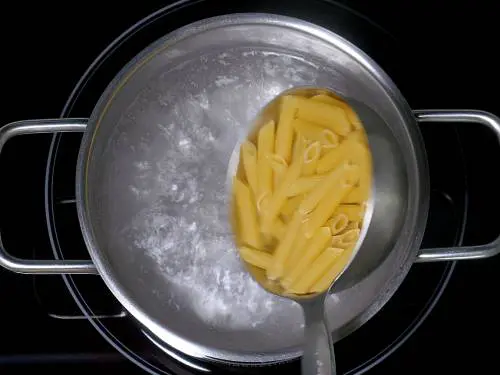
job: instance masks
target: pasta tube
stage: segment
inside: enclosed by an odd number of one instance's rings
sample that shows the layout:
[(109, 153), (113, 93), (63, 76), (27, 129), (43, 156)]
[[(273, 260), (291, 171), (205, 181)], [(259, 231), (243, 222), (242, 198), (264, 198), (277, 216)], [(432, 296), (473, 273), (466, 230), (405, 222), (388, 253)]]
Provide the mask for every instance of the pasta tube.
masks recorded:
[(288, 165), (286, 161), (280, 156), (276, 154), (271, 154), (273, 155), (268, 155), (268, 160), (273, 171), (274, 179), (273, 181), (275, 188), (280, 184), (283, 177), (288, 167)]
[(297, 97), (297, 118), (309, 121), (315, 124), (332, 130), (339, 135), (344, 136), (350, 132), (351, 126), (344, 109), (341, 107), (318, 101), (316, 101), (302, 97)]
[(344, 196), (351, 190), (353, 185), (346, 181), (336, 186), (332, 192), (332, 196), (326, 199), (322, 200), (318, 206), (314, 210), (310, 215), (310, 219), (305, 225), (305, 233), (306, 237), (310, 238), (317, 229), (322, 226), (335, 211), (335, 210)]
[(262, 225), (261, 227), (264, 233), (269, 229), (272, 223), (276, 218), (281, 210), (287, 198), (287, 191), (290, 185), (294, 183), (297, 179), (299, 177), (302, 166), (302, 161), (299, 159), (290, 166), (287, 170), (282, 182), (271, 198), (268, 207), (266, 207), (266, 210), (262, 211)]
[(334, 148), (321, 157), (317, 164), (317, 168), (316, 169), (317, 173), (325, 173), (335, 168), (343, 161), (347, 159), (359, 165), (369, 163), (369, 152), (366, 147), (355, 139), (346, 139), (336, 148)]
[(285, 289), (291, 286), (294, 282), (298, 280), (301, 276), (312, 263), (327, 246), (330, 241), (331, 243), (331, 233), (330, 228), (326, 227), (319, 228), (311, 239), (307, 244), (307, 249), (299, 256), (296, 264), (290, 264), (290, 273), (285, 274), (281, 283), (285, 288)]
[(271, 167), (268, 161), (268, 155), (272, 155), (274, 152), (274, 145), (275, 123), (271, 120), (262, 127), (258, 132), (257, 151), (257, 163), (258, 168), (257, 172), (258, 174), (257, 178), (258, 182), (259, 197), (272, 194), (273, 184), (273, 176)]
[(363, 205), (352, 205), (342, 204), (340, 205), (339, 205), (335, 212), (335, 215), (343, 214), (347, 216), (350, 222), (351, 221), (360, 221), (363, 219), (365, 210)]
[(297, 98), (294, 96), (283, 96), (281, 99), (279, 118), (276, 136), (276, 153), (280, 156), (287, 162), (291, 162), (292, 147), (294, 132), (292, 122), (295, 116), (297, 110), (296, 103)]
[(352, 249), (347, 250), (341, 249), (336, 249), (339, 254), (337, 258), (321, 276), (309, 289), (309, 292), (316, 293), (324, 292), (335, 280), (344, 269), (348, 263), (350, 258), (352, 254)]
[(257, 150), (254, 144), (249, 141), (244, 141), (240, 148), (241, 158), (247, 181), (255, 197), (259, 196), (258, 195), (257, 172)]
[(291, 222), (288, 227), (286, 232), (281, 242), (280, 242), (273, 255), (273, 258), (271, 264), (267, 270), (267, 277), (272, 280), (276, 280), (280, 278), (284, 271), (285, 263), (292, 249), (293, 243), (296, 237), (301, 224), (302, 219), (300, 215), (295, 214)]
[(240, 254), (244, 261), (255, 266), (263, 269), (267, 269), (270, 265), (272, 260), (272, 256), (265, 252), (257, 250), (251, 248), (246, 246), (242, 246), (239, 250), (240, 250)]
[(312, 175), (314, 176), (300, 177), (291, 185), (287, 191), (287, 196), (292, 197), (304, 194), (310, 191), (319, 183), (326, 177), (322, 175)]
[[(368, 182), (363, 181), (346, 196), (342, 203), (349, 204), (360, 204), (365, 202), (368, 200), (371, 186)], [(361, 181), (361, 177), (360, 175), (360, 179)]]
[(295, 294), (304, 294), (309, 292), (309, 291), (322, 276), (334, 263), (345, 250), (329, 247), (318, 256), (312, 263), (305, 273), (304, 272), (298, 280), (286, 290)]
[(359, 118), (352, 108), (348, 104), (341, 100), (328, 95), (322, 94), (312, 96), (312, 100), (315, 100), (334, 105), (336, 105), (344, 109), (348, 119), (352, 126), (356, 129), (362, 129), (362, 124)]
[(235, 195), (237, 214), (239, 228), (240, 240), (245, 244), (258, 249), (262, 247), (262, 242), (258, 225), (256, 207), (249, 188), (236, 177), (233, 180)]
[(359, 167), (345, 162), (332, 171), (318, 184), (309, 192), (299, 206), (299, 212), (304, 215), (310, 213), (322, 200), (326, 200), (327, 195), (333, 199), (338, 199), (335, 194), (341, 190), (343, 191), (347, 184), (349, 187), (349, 191), (345, 191), (341, 199), (350, 191), (352, 187), (359, 180)]
[(281, 210), (281, 214), (286, 217), (291, 217), (295, 211), (296, 211), (304, 197), (303, 195), (297, 195), (286, 200)]
[(321, 147), (319, 142), (313, 142), (305, 149), (303, 159), (304, 157), (303, 165), (302, 174), (306, 176), (314, 174), (315, 172), (318, 161), (321, 155)]
[(335, 235), (342, 232), (343, 231), (347, 228), (349, 224), (349, 220), (347, 216), (347, 215), (341, 213), (335, 215), (327, 222), (327, 226), (330, 228), (332, 235)]
[(304, 137), (313, 141), (317, 141), (323, 146), (332, 147), (336, 147), (339, 142), (339, 137), (332, 130), (321, 127), (309, 122), (299, 119), (295, 119), (293, 122), (293, 126), (296, 132)]
[(360, 232), (360, 230), (356, 228), (357, 229), (351, 229), (339, 235), (333, 236), (331, 240), (331, 245), (335, 247), (341, 248), (345, 248), (352, 247), (356, 244), (359, 238)]

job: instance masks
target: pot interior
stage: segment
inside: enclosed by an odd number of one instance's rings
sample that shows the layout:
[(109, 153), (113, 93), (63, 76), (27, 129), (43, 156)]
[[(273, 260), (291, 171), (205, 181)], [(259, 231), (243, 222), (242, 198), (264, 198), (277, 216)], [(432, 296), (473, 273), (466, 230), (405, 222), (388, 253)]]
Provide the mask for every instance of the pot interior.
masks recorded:
[(303, 86), (325, 87), (370, 106), (381, 119), (375, 124), (365, 124), (374, 158), (374, 193), (370, 208), (371, 220), (365, 240), (352, 264), (327, 300), (327, 314), (334, 338), (338, 339), (355, 329), (379, 310), (399, 285), (412, 263), (423, 233), (427, 210), (427, 172), (424, 152), (411, 112), (390, 79), (363, 53), (340, 37), (314, 25), (286, 17), (258, 14), (241, 14), (207, 19), (174, 32), (148, 48), (124, 68), (107, 89), (93, 112), (80, 152), (77, 180), (77, 196), (81, 223), (90, 253), (108, 287), (131, 314), (161, 341), (186, 354), (213, 360), (239, 362), (275, 362), (297, 357), (301, 352), (303, 320), (300, 307), (294, 303), (269, 294), (259, 287), (243, 269), (234, 246), (229, 220), (229, 181), (236, 167), (239, 147), (258, 111), (276, 95), (289, 88)]

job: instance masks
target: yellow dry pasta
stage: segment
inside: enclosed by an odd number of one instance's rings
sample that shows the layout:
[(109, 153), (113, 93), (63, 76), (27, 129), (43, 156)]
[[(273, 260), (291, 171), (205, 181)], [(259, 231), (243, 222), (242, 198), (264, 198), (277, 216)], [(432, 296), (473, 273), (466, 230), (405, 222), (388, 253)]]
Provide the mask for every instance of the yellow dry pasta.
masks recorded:
[(272, 280), (276, 280), (281, 277), (284, 271), (284, 267), (288, 257), (292, 249), (293, 243), (296, 237), (301, 224), (302, 219), (300, 215), (295, 214), (291, 222), (288, 227), (286, 232), (282, 240), (277, 247), (273, 255), (272, 263), (267, 270), (267, 277)]
[(304, 158), (302, 170), (302, 175), (308, 176), (314, 174), (315, 172), (318, 161), (321, 155), (321, 146), (319, 142), (313, 142), (305, 149), (303, 158)]
[(337, 258), (344, 252), (340, 249), (329, 247), (318, 256), (296, 282), (286, 289), (293, 293), (298, 294), (303, 294), (307, 293), (322, 276), (334, 263), (337, 259)]
[(340, 213), (333, 216), (332, 218), (327, 221), (327, 225), (330, 229), (333, 236), (334, 235), (339, 234), (347, 228), (349, 224), (349, 218), (344, 214)]
[(311, 264), (327, 246), (331, 240), (331, 233), (330, 228), (326, 227), (319, 228), (311, 239), (307, 244), (307, 251), (303, 252), (296, 262), (297, 263), (289, 264), (290, 272), (285, 274), (281, 282), (284, 287), (287, 288), (291, 286), (294, 282), (298, 280), (305, 271)]
[(336, 252), (338, 255), (331, 265), (311, 287), (308, 292), (316, 293), (325, 291), (332, 283), (338, 276), (343, 270), (345, 266), (349, 261), (353, 251), (335, 248)]
[(292, 122), (297, 111), (297, 107), (296, 104), (297, 98), (293, 96), (283, 96), (281, 99), (278, 126), (276, 134), (276, 153), (280, 156), (287, 162), (291, 161), (294, 131), (293, 129)]
[(270, 194), (271, 193), (267, 192), (259, 195), (256, 202), (257, 212), (260, 213), (264, 211), (265, 211), (268, 206), (270, 198)]
[(350, 222), (351, 221), (360, 221), (363, 219), (365, 211), (364, 205), (352, 204), (340, 204), (335, 211), (334, 215), (343, 214), (347, 216)]
[(285, 268), (284, 273), (290, 272), (291, 268), (295, 265), (306, 249), (308, 249), (308, 241), (312, 241), (307, 239), (301, 228), (300, 227), (288, 258), (285, 264)]
[[(370, 189), (371, 188), (369, 184), (364, 182), (358, 184), (360, 185), (356, 187), (343, 199), (342, 203), (349, 204), (361, 204), (367, 201), (369, 197)], [(360, 180), (364, 179), (362, 177), (364, 173), (364, 171), (361, 172)]]
[(343, 108), (323, 102), (311, 100), (306, 98), (299, 97), (296, 104), (297, 112), (297, 118), (302, 119), (332, 130), (339, 135), (344, 136), (348, 134), (351, 129), (351, 125)]
[(236, 177), (233, 180), (235, 195), (235, 199), (239, 229), (239, 239), (245, 244), (258, 249), (262, 247), (261, 233), (260, 234), (255, 203), (249, 188)]
[(352, 229), (360, 229), (360, 221), (350, 221), (347, 226), (341, 231), (337, 234), (342, 234)]
[(356, 129), (362, 129), (362, 124), (359, 118), (353, 109), (347, 104), (339, 99), (333, 97), (328, 95), (323, 94), (319, 94), (312, 97), (311, 99), (338, 106), (344, 109), (347, 117), (352, 126)]
[(286, 161), (280, 156), (276, 154), (271, 154), (273, 155), (268, 155), (268, 161), (273, 171), (273, 177), (274, 175), (273, 181), (274, 190), (275, 189), (279, 186), (286, 171), (288, 167), (288, 165)]
[(356, 163), (357, 164), (366, 164), (369, 160), (369, 152), (365, 145), (354, 139), (346, 139), (337, 147), (332, 149), (319, 159), (316, 170), (320, 174), (328, 172), (335, 168), (343, 161), (347, 159)]
[(304, 151), (306, 147), (306, 140), (301, 134), (297, 134), (296, 137), (293, 147), (293, 150), (292, 161), (295, 161), (299, 159), (299, 158), (303, 158)]
[(246, 178), (249, 185), (255, 197), (257, 197), (259, 192), (258, 192), (257, 169), (257, 150), (254, 144), (250, 141), (246, 141), (242, 143), (240, 149), (240, 153)]
[(248, 263), (263, 269), (267, 269), (270, 265), (272, 261), (272, 255), (263, 251), (258, 250), (245, 246), (241, 246), (239, 249), (241, 257)]
[(283, 96), (276, 110), (256, 133), (256, 137), (243, 142), (240, 149), (240, 163), (233, 184), (233, 198), (235, 213), (232, 223), (241, 259), (248, 264), (254, 275), (263, 286), (274, 291), (276, 287), (289, 294), (305, 294), (325, 291), (347, 265), (360, 238), (366, 206), (372, 190), (372, 163), (367, 136), (355, 113), (349, 105), (339, 98), (324, 94), (311, 97), (289, 95)]
[(316, 185), (322, 181), (326, 177), (323, 175), (314, 175), (310, 176), (306, 176), (300, 177), (291, 185), (287, 191), (287, 197), (293, 197), (298, 195), (302, 195), (312, 190)]
[(354, 175), (352, 180), (341, 180), (338, 185), (334, 186), (331, 192), (331, 196), (322, 199), (310, 215), (309, 220), (305, 225), (305, 234), (307, 238), (311, 237), (318, 228), (325, 224), (329, 217), (333, 215), (343, 197), (349, 193), (357, 179), (356, 180)]
[(266, 194), (269, 195), (272, 193), (273, 183), (273, 173), (267, 156), (274, 154), (275, 125), (274, 121), (271, 120), (262, 127), (258, 132), (257, 149), (257, 167), (258, 165), (257, 175), (259, 195), (259, 198)]
[(360, 234), (360, 230), (356, 228), (357, 229), (351, 229), (341, 234), (333, 236), (331, 239), (331, 245), (334, 247), (343, 248), (347, 248), (353, 246), (357, 243)]
[(299, 212), (304, 215), (308, 214), (315, 209), (319, 202), (333, 196), (334, 195), (334, 191), (340, 187), (344, 187), (346, 180), (350, 185), (356, 183), (359, 176), (359, 172), (358, 174), (359, 166), (351, 165), (347, 162), (344, 162), (335, 169), (325, 176), (326, 177), (309, 192), (299, 206)]
[(273, 224), (272, 231), (273, 236), (277, 239), (280, 240), (284, 237), (285, 233), (286, 233), (287, 227), (284, 222), (280, 219), (279, 218), (275, 220)]
[(287, 217), (291, 217), (295, 211), (296, 211), (304, 197), (303, 195), (297, 195), (286, 200), (280, 212), (283, 215)]
[(286, 171), (288, 167), (288, 163), (280, 156), (276, 154), (271, 154), (267, 156), (267, 157), (269, 164), (274, 173), (279, 175), (283, 175)]
[(262, 215), (261, 227), (264, 232), (269, 228), (278, 215), (281, 209), (286, 201), (287, 197), (287, 193), (288, 187), (296, 181), (300, 174), (302, 166), (302, 162), (300, 159), (292, 163), (292, 164), (287, 170), (283, 178), (282, 182), (278, 188), (274, 193), (270, 199), (268, 205), (265, 210), (261, 211)]
[(293, 122), (293, 126), (296, 132), (305, 138), (309, 140), (315, 141), (319, 142), (322, 147), (332, 148), (337, 146), (339, 143), (339, 136), (331, 130), (297, 118)]

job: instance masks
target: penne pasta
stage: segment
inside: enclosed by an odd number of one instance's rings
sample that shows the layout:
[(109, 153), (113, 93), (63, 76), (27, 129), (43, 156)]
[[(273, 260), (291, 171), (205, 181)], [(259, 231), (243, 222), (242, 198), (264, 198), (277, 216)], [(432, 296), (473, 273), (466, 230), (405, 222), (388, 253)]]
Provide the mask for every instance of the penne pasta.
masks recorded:
[(345, 266), (349, 261), (352, 254), (352, 250), (348, 249), (347, 250), (341, 249), (336, 249), (339, 254), (337, 258), (333, 262), (326, 270), (321, 276), (311, 287), (308, 291), (313, 293), (324, 292), (335, 280), (343, 270)]
[(339, 137), (333, 131), (303, 120), (297, 118), (293, 122), (293, 126), (296, 132), (305, 138), (314, 141), (319, 142), (322, 147), (326, 147), (330, 148), (335, 147), (339, 144)]
[(298, 178), (300, 174), (302, 167), (302, 162), (300, 159), (292, 163), (292, 164), (287, 170), (284, 177), (282, 182), (273, 195), (270, 199), (268, 206), (267, 205), (266, 210), (262, 211), (262, 229), (264, 233), (269, 229), (272, 223), (277, 217), (287, 198), (287, 191), (290, 185), (294, 183)]
[(321, 155), (321, 147), (319, 142), (314, 142), (305, 149), (303, 158), (304, 158), (303, 162), (302, 175), (308, 176), (314, 174), (315, 172), (318, 161)]
[(324, 129), (322, 132), (322, 140), (320, 141), (322, 145), (322, 147), (328, 149), (337, 147), (339, 144), (339, 137), (332, 131), (328, 129)]
[(280, 212), (286, 217), (291, 217), (295, 211), (296, 211), (304, 197), (303, 195), (296, 195), (298, 196), (289, 197), (291, 198), (287, 199), (282, 208)]
[(240, 254), (244, 261), (255, 266), (264, 269), (268, 269), (272, 261), (272, 256), (268, 253), (262, 251), (256, 250), (246, 246), (241, 246), (239, 250)]
[(353, 184), (349, 181), (344, 181), (335, 186), (334, 187), (331, 192), (332, 196), (322, 200), (319, 203), (312, 213), (310, 215), (310, 219), (305, 225), (305, 233), (306, 237), (310, 238), (319, 227), (323, 226), (330, 216), (331, 217), (333, 215), (343, 197), (353, 188)]
[(294, 132), (292, 122), (297, 111), (297, 104), (296, 106), (297, 97), (291, 96), (283, 96), (281, 99), (280, 111), (279, 116), (278, 126), (276, 134), (276, 153), (280, 156), (287, 162), (291, 162), (292, 147)]
[(353, 221), (355, 222), (360, 221), (363, 219), (365, 211), (364, 205), (344, 204), (342, 204), (338, 206), (338, 207), (335, 211), (334, 215), (343, 214), (347, 216), (349, 220), (349, 221)]
[(268, 161), (272, 169), (274, 178), (273, 179), (273, 183), (275, 187), (279, 186), (284, 175), (288, 167), (288, 165), (286, 161), (280, 156), (276, 154), (271, 154), (273, 155), (268, 155)]
[(343, 194), (341, 200), (351, 190), (353, 184), (357, 183), (359, 176), (359, 167), (350, 164), (346, 162), (344, 162), (326, 176), (320, 183), (315, 186), (313, 190), (309, 192), (299, 206), (299, 212), (304, 215), (308, 214), (316, 208), (320, 201), (325, 200), (326, 195), (334, 197), (335, 189), (348, 187), (344, 185), (349, 185), (349, 189)]
[(347, 231), (342, 234), (334, 236), (331, 239), (331, 245), (335, 247), (341, 248), (345, 248), (352, 247), (355, 245), (359, 238), (360, 232), (360, 230), (356, 228), (357, 229), (351, 229)]
[(241, 145), (240, 150), (241, 158), (247, 181), (255, 197), (259, 196), (258, 195), (257, 172), (257, 150), (255, 146), (252, 142), (246, 141)]
[(341, 213), (335, 215), (330, 219), (327, 221), (327, 225), (330, 229), (333, 236), (342, 232), (347, 228), (349, 224), (349, 220), (347, 216), (347, 215)]
[(311, 241), (306, 238), (302, 228), (299, 228), (299, 231), (293, 245), (289, 256), (285, 264), (285, 268), (284, 273), (288, 273), (305, 251), (308, 247), (308, 241)]
[(318, 256), (296, 282), (286, 289), (286, 290), (295, 294), (304, 294), (309, 292), (309, 291), (322, 276), (334, 263), (344, 251), (341, 249), (329, 247)]
[(233, 184), (233, 198), (234, 216), (231, 220), (241, 257), (260, 284), (274, 292), (283, 291), (290, 294), (318, 293), (326, 291), (348, 263), (360, 238), (366, 206), (372, 191), (372, 168), (370, 151), (366, 134), (353, 109), (340, 98), (324, 94), (311, 97), (288, 95), (282, 97), (274, 115), (257, 132), (255, 142), (248, 140), (242, 143), (240, 150), (240, 162)]
[(338, 106), (344, 109), (348, 119), (351, 125), (356, 129), (362, 129), (362, 124), (359, 118), (353, 109), (346, 103), (338, 99), (328, 95), (323, 94), (319, 94), (312, 97), (311, 99)]
[(310, 191), (319, 183), (326, 177), (322, 175), (312, 175), (314, 176), (300, 177), (291, 185), (287, 191), (287, 197), (293, 197), (298, 195), (302, 195)]
[(249, 188), (245, 184), (235, 177), (233, 181), (235, 196), (237, 215), (239, 227), (239, 239), (245, 244), (258, 249), (262, 247), (262, 242), (258, 224), (256, 206)]
[(360, 225), (360, 221), (352, 221), (348, 223), (348, 224), (343, 230), (338, 233), (341, 234), (342, 234), (352, 229), (360, 229), (361, 227)]
[(279, 240), (281, 240), (284, 236), (286, 232), (287, 228), (287, 227), (284, 222), (280, 219), (279, 218), (275, 220), (275, 221), (272, 228), (272, 233), (275, 238)]
[(284, 271), (284, 267), (288, 257), (292, 249), (293, 243), (296, 237), (301, 224), (302, 219), (300, 215), (295, 214), (291, 222), (288, 227), (286, 232), (282, 240), (277, 247), (273, 255), (273, 258), (271, 264), (267, 270), (267, 277), (272, 280), (276, 280), (281, 277)]
[(303, 158), (304, 151), (306, 147), (306, 140), (301, 134), (297, 134), (295, 144), (294, 142), (293, 150), (292, 161), (295, 161), (299, 159), (299, 158)]
[(284, 275), (281, 283), (285, 289), (289, 287), (298, 280), (305, 271), (320, 254), (327, 246), (331, 240), (331, 233), (330, 228), (326, 227), (319, 228), (311, 239), (307, 244), (307, 250), (300, 255), (295, 263), (289, 265), (290, 269), (289, 273)]
[(346, 160), (351, 161), (359, 165), (369, 163), (369, 150), (362, 144), (354, 139), (345, 139), (338, 147), (334, 148), (321, 157), (317, 163), (316, 172), (322, 174), (330, 171), (335, 168), (341, 163)]
[(333, 130), (337, 134), (343, 136), (347, 135), (351, 129), (351, 125), (343, 108), (341, 107), (318, 101), (315, 101), (307, 98), (299, 97), (297, 99), (297, 118), (308, 121), (325, 128)]
[[(359, 183), (359, 186), (355, 187), (344, 199), (341, 203), (348, 204), (360, 204), (368, 201), (371, 185), (364, 181)], [(363, 178), (363, 174), (365, 173), (362, 169), (360, 177), (360, 182)]]
[(258, 168), (257, 173), (258, 173), (257, 178), (258, 182), (259, 198), (263, 196), (272, 194), (273, 184), (273, 175), (271, 167), (268, 161), (268, 155), (272, 155), (274, 152), (274, 145), (275, 123), (271, 120), (262, 127), (258, 132), (257, 149), (257, 164)]

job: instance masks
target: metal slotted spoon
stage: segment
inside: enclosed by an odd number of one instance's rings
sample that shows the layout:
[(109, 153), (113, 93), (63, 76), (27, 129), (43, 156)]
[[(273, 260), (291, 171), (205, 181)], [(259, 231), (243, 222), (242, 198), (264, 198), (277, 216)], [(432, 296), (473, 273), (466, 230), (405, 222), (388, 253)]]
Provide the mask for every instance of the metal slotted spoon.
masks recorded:
[[(313, 294), (303, 295), (294, 295), (287, 292), (277, 283), (269, 282), (262, 270), (247, 265), (247, 269), (255, 280), (265, 289), (274, 294), (297, 302), (302, 308), (304, 316), (304, 338), (302, 362), (302, 373), (306, 375), (336, 375), (336, 367), (332, 336), (325, 314), (325, 301), (334, 284), (349, 266), (356, 255), (365, 236), (371, 219), (373, 209), (371, 199), (367, 203), (363, 225), (358, 242), (351, 252), (348, 260), (342, 269), (325, 291)], [(377, 113), (361, 102), (346, 98), (325, 88), (299, 87), (283, 91), (267, 104), (256, 117), (254, 124), (266, 124), (277, 112), (280, 100), (285, 95), (295, 95), (309, 97), (318, 94), (327, 94), (341, 98), (350, 105), (357, 114), (363, 124), (371, 124), (364, 127), (371, 130), (371, 136), (374, 140), (375, 149), (370, 147), (372, 151), (378, 152), (378, 155), (387, 156), (387, 152), (380, 148), (380, 144), (376, 139), (384, 134), (375, 134), (372, 129), (379, 129), (383, 121)], [(256, 132), (257, 128), (253, 127), (252, 133)]]

